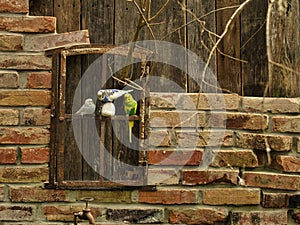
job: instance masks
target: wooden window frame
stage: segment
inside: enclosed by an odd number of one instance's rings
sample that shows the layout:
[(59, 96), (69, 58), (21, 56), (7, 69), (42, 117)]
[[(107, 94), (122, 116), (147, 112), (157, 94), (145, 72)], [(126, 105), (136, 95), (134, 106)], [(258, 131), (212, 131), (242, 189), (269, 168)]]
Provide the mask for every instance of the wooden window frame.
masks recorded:
[[(121, 182), (111, 181), (107, 180), (100, 176), (99, 180), (64, 180), (64, 158), (65, 144), (64, 135), (59, 135), (65, 132), (65, 119), (67, 118), (71, 119), (73, 114), (66, 114), (65, 109), (65, 102), (67, 67), (67, 57), (91, 54), (103, 54), (109, 51), (116, 55), (127, 56), (129, 48), (118, 47), (111, 45), (81, 45), (79, 46), (72, 46), (54, 49), (46, 51), (46, 55), (52, 57), (52, 87), (51, 120), (51, 132), (50, 155), (50, 160), (49, 183), (45, 186), (49, 188), (70, 189), (101, 189), (125, 187), (141, 187), (145, 186), (147, 181), (146, 176), (147, 158), (145, 146), (147, 146), (146, 142), (148, 117), (148, 111), (146, 95), (146, 91), (143, 91), (143, 97), (140, 102), (140, 111), (143, 112), (139, 115), (129, 117), (129, 120), (139, 120), (140, 145), (138, 162), (141, 169), (141, 178), (134, 180), (122, 180)], [(133, 58), (139, 59), (141, 63), (141, 68), (146, 71), (147, 61), (152, 54), (152, 52), (141, 49), (135, 48), (133, 54)], [(106, 119), (111, 120), (128, 120), (128, 116), (114, 116), (116, 117)], [(99, 120), (105, 120), (105, 119), (100, 116)]]

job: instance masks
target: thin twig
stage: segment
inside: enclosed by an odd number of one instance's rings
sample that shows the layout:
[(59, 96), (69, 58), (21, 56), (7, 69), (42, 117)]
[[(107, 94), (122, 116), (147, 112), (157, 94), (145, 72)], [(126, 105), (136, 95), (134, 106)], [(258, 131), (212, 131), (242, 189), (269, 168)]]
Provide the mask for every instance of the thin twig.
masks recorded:
[[(213, 55), (217, 48), (220, 43), (227, 33), (232, 22), (237, 15), (244, 9), (246, 5), (252, 1), (253, 0), (247, 0), (239, 6), (235, 11), (227, 22), (224, 30), (219, 39), (217, 40), (210, 53), (207, 60), (207, 63), (206, 63), (202, 73), (202, 82), (204, 81), (206, 72), (207, 70)], [(197, 108), (198, 108), (200, 101), (200, 97), (198, 96), (197, 104)], [(199, 91), (200, 92), (201, 90), (201, 86)]]
[(163, 6), (156, 12), (156, 14), (149, 19), (148, 22), (150, 22), (156, 19), (165, 9), (171, 1), (172, 0), (167, 0)]

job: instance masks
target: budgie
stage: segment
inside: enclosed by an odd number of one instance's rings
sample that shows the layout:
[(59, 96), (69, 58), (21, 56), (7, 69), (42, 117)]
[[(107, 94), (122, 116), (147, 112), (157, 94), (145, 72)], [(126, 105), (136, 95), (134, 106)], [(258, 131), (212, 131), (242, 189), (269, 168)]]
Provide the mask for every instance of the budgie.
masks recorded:
[[(136, 114), (137, 106), (137, 101), (133, 98), (131, 94), (127, 93), (124, 96), (124, 107), (125, 113), (129, 116), (131, 116)], [(129, 141), (131, 144), (132, 140), (132, 129), (134, 125), (134, 121), (128, 121), (129, 133)]]
[(88, 114), (93, 114), (95, 111), (96, 106), (91, 98), (87, 98), (89, 99), (86, 99), (84, 104), (81, 107), (75, 114), (78, 114), (82, 116)]
[(134, 90), (127, 90), (111, 89), (102, 89), (104, 90), (99, 90), (97, 93), (98, 99), (103, 102), (112, 102), (123, 95), (132, 91)]

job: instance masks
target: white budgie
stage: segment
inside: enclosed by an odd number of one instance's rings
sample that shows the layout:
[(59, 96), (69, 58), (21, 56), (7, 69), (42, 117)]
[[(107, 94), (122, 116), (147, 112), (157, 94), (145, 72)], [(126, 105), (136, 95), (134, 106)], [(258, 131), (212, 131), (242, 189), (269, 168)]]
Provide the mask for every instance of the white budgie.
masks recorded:
[(75, 114), (78, 114), (82, 116), (85, 115), (89, 114), (93, 114), (95, 112), (96, 106), (91, 98), (87, 98), (89, 99), (86, 99), (84, 104), (81, 107)]
[(134, 91), (132, 90), (127, 90), (111, 89), (102, 89), (104, 90), (99, 90), (97, 93), (98, 99), (103, 102), (112, 102), (118, 98), (125, 94)]

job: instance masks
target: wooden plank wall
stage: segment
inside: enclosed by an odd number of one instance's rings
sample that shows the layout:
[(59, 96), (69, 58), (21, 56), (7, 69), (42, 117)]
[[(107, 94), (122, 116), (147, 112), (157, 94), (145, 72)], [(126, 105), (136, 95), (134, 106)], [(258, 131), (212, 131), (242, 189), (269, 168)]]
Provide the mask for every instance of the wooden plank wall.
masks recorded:
[[(250, 96), (263, 96), (268, 79), (268, 71), (266, 53), (265, 22), (268, 4), (268, 0), (253, 0), (245, 9), (230, 28), (228, 33), (220, 44), (217, 56), (212, 58), (209, 69), (216, 74), (219, 84), (222, 88), (241, 95)], [(83, 29), (88, 29), (92, 43), (111, 44), (124, 44), (132, 40), (139, 16), (132, 3), (125, 0), (42, 0), (36, 1), (30, 0), (30, 15), (49, 15), (57, 17), (57, 33)], [(182, 11), (176, 0), (173, 0), (168, 6), (165, 12), (154, 21), (158, 24), (152, 26), (157, 40), (161, 39), (183, 45), (197, 54), (205, 61), (209, 53), (208, 49), (214, 45), (216, 38), (212, 35), (208, 35), (197, 22), (190, 22), (194, 19), (191, 14)], [(300, 22), (299, 16), (300, 8), (298, 0), (291, 0), (291, 6), (288, 13), (278, 16), (275, 11), (272, 15), (272, 54), (275, 60), (299, 72), (299, 53), (299, 29)], [(223, 7), (236, 6), (246, 0), (183, 0), (182, 2), (198, 17), (214, 10), (217, 10), (204, 18), (206, 29), (221, 34), (234, 9), (218, 10)], [(272, 85), (269, 92), (269, 96), (300, 97), (300, 85), (299, 75), (277, 67), (272, 67)], [(183, 91), (190, 92), (199, 92), (198, 84), (202, 77), (195, 81), (177, 69), (169, 66), (158, 65), (155, 73), (160, 76), (173, 81), (180, 85)], [(156, 91), (166, 91), (162, 80), (158, 80), (151, 90)], [(140, 33), (139, 40), (152, 38), (145, 27)], [(153, 14), (165, 1), (153, 1), (152, 8)], [(174, 57), (171, 50), (165, 54)], [(217, 91), (213, 87), (207, 91)], [(85, 64), (91, 62), (87, 60)]]

